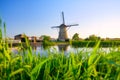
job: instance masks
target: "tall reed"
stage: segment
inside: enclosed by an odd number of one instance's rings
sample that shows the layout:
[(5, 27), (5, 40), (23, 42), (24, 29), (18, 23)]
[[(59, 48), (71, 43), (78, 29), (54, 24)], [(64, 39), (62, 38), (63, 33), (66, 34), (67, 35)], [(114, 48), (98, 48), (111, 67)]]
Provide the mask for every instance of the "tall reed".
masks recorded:
[[(4, 26), (4, 30), (2, 30), (2, 24), (1, 19), (0, 22), (0, 80), (42, 80), (110, 80), (120, 80), (120, 57), (119, 59), (120, 53), (120, 49), (119, 47), (113, 48), (113, 50), (108, 53), (105, 52), (99, 49), (100, 41), (97, 42), (95, 47), (94, 47), (92, 52), (88, 52), (81, 51), (76, 54), (72, 52), (67, 56), (62, 51), (61, 53), (54, 51), (52, 54), (48, 49), (48, 56), (41, 56), (40, 53), (36, 54), (36, 52), (33, 52), (32, 48), (29, 43), (29, 42), (26, 37), (26, 48), (24, 48), (22, 44), (18, 47), (22, 49), (17, 51), (19, 52), (17, 53), (15, 53), (11, 51), (6, 41), (4, 41), (3, 36), (6, 37), (6, 25), (3, 25)], [(5, 35), (2, 34), (4, 33)], [(117, 48), (117, 52), (116, 50)]]

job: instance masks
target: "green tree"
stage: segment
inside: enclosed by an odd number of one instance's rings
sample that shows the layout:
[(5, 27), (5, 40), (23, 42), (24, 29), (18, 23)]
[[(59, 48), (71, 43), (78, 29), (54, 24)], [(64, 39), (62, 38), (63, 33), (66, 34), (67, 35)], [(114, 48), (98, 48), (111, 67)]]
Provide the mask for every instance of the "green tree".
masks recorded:
[(87, 40), (91, 40), (94, 41), (102, 39), (101, 38), (93, 34), (94, 35), (90, 35), (88, 39), (87, 37)]
[(40, 37), (44, 38), (43, 39), (43, 41), (50, 41), (50, 36), (44, 35)]
[(79, 40), (79, 34), (77, 33), (75, 33), (72, 38), (72, 40)]

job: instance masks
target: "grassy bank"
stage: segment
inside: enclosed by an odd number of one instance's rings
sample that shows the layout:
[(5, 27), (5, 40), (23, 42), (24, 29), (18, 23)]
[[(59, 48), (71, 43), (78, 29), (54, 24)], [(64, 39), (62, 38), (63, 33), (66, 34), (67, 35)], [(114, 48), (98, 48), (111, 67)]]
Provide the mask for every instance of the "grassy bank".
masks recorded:
[[(53, 42), (51, 41), (43, 41), (43, 45), (45, 46), (49, 46), (60, 45), (64, 45), (68, 44), (69, 46), (69, 44), (73, 46), (74, 47), (94, 47), (98, 41), (84, 41), (86, 40), (80, 41), (72, 41), (72, 40), (68, 42), (64, 42), (60, 41), (62, 42), (58, 41)], [(120, 45), (120, 41), (115, 41), (108, 40), (104, 41), (101, 41), (99, 45), (99, 47), (119, 47)]]
[[(74, 47), (94, 47), (96, 45), (97, 41), (72, 41), (71, 45)], [(115, 47), (116, 45), (116, 47), (120, 46), (120, 41), (101, 41), (100, 45), (98, 46), (103, 47)]]

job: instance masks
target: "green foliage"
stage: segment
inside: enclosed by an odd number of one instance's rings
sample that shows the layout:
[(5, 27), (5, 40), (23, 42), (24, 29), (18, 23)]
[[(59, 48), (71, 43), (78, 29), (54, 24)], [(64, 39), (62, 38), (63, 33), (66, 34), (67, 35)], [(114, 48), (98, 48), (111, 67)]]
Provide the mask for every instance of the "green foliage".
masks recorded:
[[(73, 47), (94, 47), (97, 42), (98, 41), (72, 41), (71, 44)], [(120, 46), (120, 41), (101, 41), (100, 46), (101, 47), (115, 47), (116, 45), (116, 47)]]
[(2, 23), (4, 24), (4, 36), (6, 39), (6, 23)]
[(44, 35), (40, 37), (44, 38), (43, 39), (43, 41), (50, 41), (50, 36)]
[(92, 51), (91, 52), (87, 52), (81, 51), (77, 53), (76, 54), (71, 52), (67, 57), (63, 52), (60, 53), (55, 51), (52, 53), (48, 51), (48, 55), (46, 56), (42, 56), (38, 53), (37, 55), (36, 52), (33, 52), (28, 40), (25, 37), (26, 45), (26, 49), (22, 47), (24, 46), (21, 43), (20, 49), (17, 54), (12, 52), (7, 45), (8, 45), (3, 39), (1, 40), (0, 45), (0, 80), (41, 80), (120, 80), (120, 57), (119, 59), (120, 53), (120, 48), (118, 47), (114, 48), (108, 53), (105, 52), (101, 49), (99, 47), (101, 43), (100, 41), (96, 42), (94, 47)]
[(45, 35), (41, 36), (43, 37), (43, 45), (44, 47), (48, 46), (52, 46), (56, 44), (55, 43), (49, 40), (51, 39), (50, 36)]
[(0, 17), (0, 41), (2, 38), (2, 21)]
[(87, 37), (85, 40), (89, 40), (94, 41), (100, 40), (100, 37), (98, 37), (95, 35), (90, 35), (88, 39)]
[(51, 46), (55, 45), (55, 43), (51, 41), (48, 41), (44, 40), (43, 42), (43, 46), (46, 47), (47, 46)]
[(79, 40), (79, 34), (77, 33), (75, 33), (72, 38), (72, 40)]
[[(120, 67), (119, 62), (120, 64), (120, 58), (117, 57), (120, 56), (119, 52), (114, 52), (107, 54), (100, 51), (98, 53), (98, 50), (100, 42), (98, 42), (91, 53), (89, 54), (83, 52), (79, 52), (76, 54), (72, 53), (71, 52), (69, 56), (65, 56), (64, 53), (49, 53), (49, 55), (45, 57), (46, 56), (40, 56), (40, 54), (36, 54), (32, 52), (29, 46), (28, 47), (25, 51), (27, 50), (27, 52), (19, 53), (15, 55), (9, 51), (8, 53), (8, 50), (6, 50), (2, 53), (0, 53), (1, 54), (0, 67), (0, 79), (11, 80), (17, 80), (15, 79), (24, 80), (28, 79), (35, 80), (39, 80), (39, 79), (43, 80), (47, 80), (51, 79), (60, 80), (66, 79), (73, 80), (78, 80), (83, 79), (81, 80), (88, 79), (110, 79), (120, 79), (119, 77), (120, 71)], [(4, 47), (1, 48), (4, 49)], [(85, 54), (87, 55), (84, 55)]]

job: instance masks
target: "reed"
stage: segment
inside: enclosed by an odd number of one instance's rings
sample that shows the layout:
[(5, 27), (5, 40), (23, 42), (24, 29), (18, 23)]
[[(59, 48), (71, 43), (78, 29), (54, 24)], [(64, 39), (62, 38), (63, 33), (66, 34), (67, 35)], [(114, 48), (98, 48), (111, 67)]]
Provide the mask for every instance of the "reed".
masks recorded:
[[(92, 52), (87, 52), (81, 51), (76, 54), (72, 52), (67, 56), (62, 52), (60, 53), (55, 51), (52, 53), (48, 51), (48, 55), (46, 56), (41, 56), (40, 53), (36, 54), (36, 52), (33, 52), (28, 40), (26, 39), (26, 44), (27, 48), (24, 48), (22, 44), (18, 47), (21, 48), (22, 48), (22, 50), (18, 50), (18, 54), (14, 53), (10, 50), (6, 41), (4, 41), (2, 31), (6, 31), (7, 30), (2, 30), (2, 26), (0, 26), (0, 80), (42, 80), (105, 80), (120, 80), (120, 57), (119, 59), (120, 53), (120, 48), (118, 47), (113, 48), (108, 54), (100, 49), (99, 50), (100, 41), (97, 42)], [(5, 26), (4, 29), (6, 29)], [(5, 38), (5, 35), (4, 36)]]

